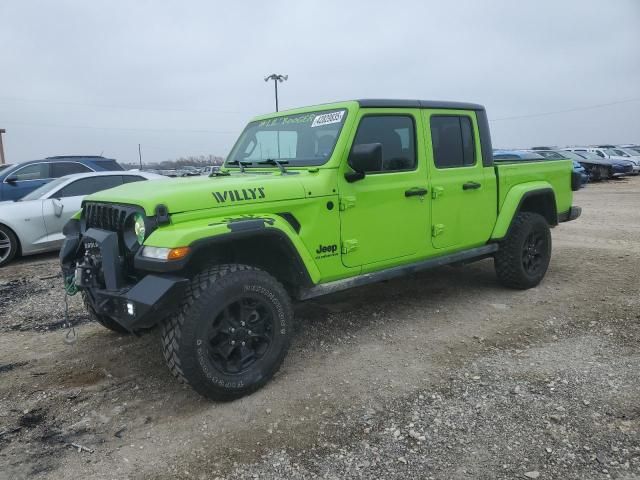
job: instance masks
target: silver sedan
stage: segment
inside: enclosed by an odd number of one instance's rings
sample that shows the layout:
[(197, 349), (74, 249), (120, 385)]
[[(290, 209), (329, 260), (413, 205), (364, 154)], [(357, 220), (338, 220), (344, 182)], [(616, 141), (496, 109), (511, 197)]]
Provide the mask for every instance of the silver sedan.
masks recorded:
[(63, 227), (72, 216), (81, 209), (81, 202), (85, 196), (99, 191), (138, 181), (167, 179), (163, 176), (140, 171), (113, 172), (109, 171), (74, 174), (56, 179), (40, 187), (18, 201), (0, 202), (0, 267), (4, 266), (17, 255), (29, 255), (59, 249), (64, 239), (62, 232)]

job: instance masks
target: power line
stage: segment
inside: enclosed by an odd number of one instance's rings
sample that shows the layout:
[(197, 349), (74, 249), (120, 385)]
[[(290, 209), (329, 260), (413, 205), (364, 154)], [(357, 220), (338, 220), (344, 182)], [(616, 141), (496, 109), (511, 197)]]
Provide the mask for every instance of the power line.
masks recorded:
[(153, 132), (174, 133), (178, 133), (182, 132), (187, 133), (200, 133), (226, 135), (236, 135), (238, 131), (225, 131), (190, 129), (178, 129), (166, 128), (162, 129), (144, 128), (109, 127), (103, 127), (87, 125), (61, 125), (41, 123), (31, 123), (4, 121), (0, 120), (0, 124), (10, 125), (14, 125), (30, 127), (59, 128), (80, 129), (109, 130), (138, 132), (142, 131)]
[(490, 119), (491, 122), (498, 121), (511, 120), (529, 118), (539, 117), (557, 114), (568, 113), (579, 111), (589, 110), (594, 109), (606, 107), (615, 105), (628, 103), (640, 101), (640, 98), (635, 98), (608, 103), (591, 105), (589, 106), (577, 107), (569, 109), (545, 112), (530, 114), (505, 117)]
[(0, 101), (7, 102), (38, 103), (95, 108), (103, 108), (121, 110), (148, 111), (180, 112), (185, 113), (206, 113), (248, 115), (256, 113), (254, 112), (231, 111), (204, 109), (187, 109), (169, 108), (147, 107), (141, 107), (118, 105), (114, 105), (94, 103), (87, 103), (63, 101), (42, 99), (34, 99), (11, 97), (0, 97)]

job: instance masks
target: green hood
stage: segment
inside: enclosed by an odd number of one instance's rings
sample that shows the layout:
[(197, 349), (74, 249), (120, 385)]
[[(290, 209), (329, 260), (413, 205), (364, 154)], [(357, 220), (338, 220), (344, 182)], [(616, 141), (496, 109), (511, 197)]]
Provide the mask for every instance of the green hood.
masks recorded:
[(165, 205), (172, 214), (190, 211), (252, 203), (260, 203), (304, 198), (305, 190), (298, 174), (283, 175), (270, 173), (238, 173), (227, 176), (171, 179), (135, 182), (97, 193), (86, 198), (89, 201), (101, 201), (120, 204), (138, 205), (143, 207), (148, 215), (152, 215), (159, 204)]

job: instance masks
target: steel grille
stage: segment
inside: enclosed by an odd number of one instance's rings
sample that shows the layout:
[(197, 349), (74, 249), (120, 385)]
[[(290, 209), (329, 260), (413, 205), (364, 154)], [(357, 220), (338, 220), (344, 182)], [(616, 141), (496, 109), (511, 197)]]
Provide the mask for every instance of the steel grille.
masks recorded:
[(98, 228), (111, 231), (120, 232), (124, 230), (125, 219), (126, 219), (128, 210), (127, 209), (117, 205), (94, 203), (85, 203), (84, 210), (87, 228)]

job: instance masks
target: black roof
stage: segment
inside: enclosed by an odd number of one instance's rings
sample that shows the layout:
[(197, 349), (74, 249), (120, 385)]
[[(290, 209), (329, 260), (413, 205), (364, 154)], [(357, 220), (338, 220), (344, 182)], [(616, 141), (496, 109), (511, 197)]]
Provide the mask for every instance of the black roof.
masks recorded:
[(54, 156), (46, 157), (46, 159), (71, 159), (76, 158), (95, 159), (106, 159), (106, 158), (102, 156), (92, 155), (60, 155), (58, 156)]
[(445, 101), (418, 100), (402, 99), (361, 99), (357, 101), (361, 107), (366, 108), (413, 108), (436, 109), (450, 109), (482, 111), (484, 110), (484, 106), (472, 103)]

